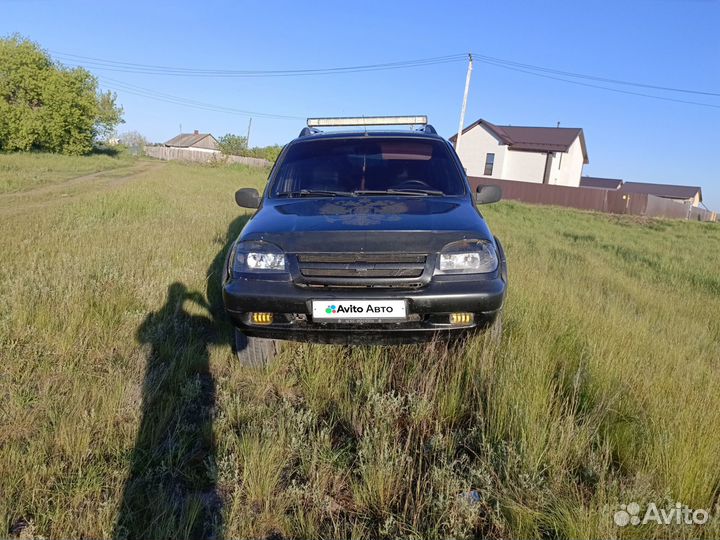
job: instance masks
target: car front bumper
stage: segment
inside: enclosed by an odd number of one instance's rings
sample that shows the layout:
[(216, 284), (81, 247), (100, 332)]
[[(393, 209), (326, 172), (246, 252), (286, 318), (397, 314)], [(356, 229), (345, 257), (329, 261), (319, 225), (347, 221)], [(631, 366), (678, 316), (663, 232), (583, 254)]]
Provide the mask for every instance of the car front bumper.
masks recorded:
[[(275, 281), (237, 277), (224, 283), (223, 296), (226, 309), (234, 325), (246, 335), (276, 339), (329, 343), (391, 344), (452, 338), (489, 326), (494, 321), (502, 307), (507, 286), (502, 277), (482, 278), (467, 276), (436, 276), (428, 285), (414, 289), (376, 288), (342, 289), (298, 286), (289, 281)], [(339, 322), (315, 322), (312, 318), (312, 301), (341, 300), (406, 300), (407, 321)], [(475, 314), (472, 323), (463, 325), (450, 325), (447, 315), (457, 312)], [(250, 312), (263, 312), (276, 314), (272, 324), (262, 325), (251, 323)]]

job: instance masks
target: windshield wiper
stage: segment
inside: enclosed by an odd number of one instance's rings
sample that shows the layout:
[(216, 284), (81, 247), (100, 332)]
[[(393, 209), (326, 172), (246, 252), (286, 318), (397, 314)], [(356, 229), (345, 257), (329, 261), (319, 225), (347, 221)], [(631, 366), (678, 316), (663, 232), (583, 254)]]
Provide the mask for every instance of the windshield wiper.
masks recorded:
[(389, 189), (385, 190), (357, 190), (352, 193), (355, 195), (391, 195), (414, 196), (441, 196), (445, 195), (443, 191), (428, 189)]
[(414, 189), (410, 188), (408, 189), (390, 189), (389, 191), (393, 193), (402, 193), (423, 195), (434, 196), (444, 196), (445, 194), (442, 190), (426, 189)]
[(319, 190), (308, 190), (304, 189), (302, 190), (292, 191), (288, 191), (277, 193), (276, 196), (281, 197), (324, 197), (347, 196), (352, 196), (353, 194), (349, 192), (343, 191)]

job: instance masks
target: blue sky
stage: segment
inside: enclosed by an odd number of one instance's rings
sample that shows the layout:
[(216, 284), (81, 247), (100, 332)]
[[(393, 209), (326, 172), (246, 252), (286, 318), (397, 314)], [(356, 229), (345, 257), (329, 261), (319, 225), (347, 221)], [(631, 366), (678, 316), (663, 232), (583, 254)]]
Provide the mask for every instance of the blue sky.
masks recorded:
[[(208, 69), (265, 70), (330, 68), (418, 59), (469, 52), (565, 71), (720, 94), (720, 2), (713, 0), (611, 0), (499, 2), (373, 2), (219, 2), (111, 2), (32, 0), (0, 0), (0, 34), (21, 33), (49, 51), (133, 63)], [(475, 63), (465, 124), (481, 117), (499, 124), (583, 127), (591, 160), (584, 174), (638, 181), (702, 185), (706, 205), (720, 210), (720, 133), (720, 97), (686, 94), (619, 86), (614, 88), (712, 104), (713, 108), (626, 95), (507, 70), (480, 61)], [(91, 68), (107, 89), (119, 86), (115, 81), (225, 107), (297, 117), (283, 119), (253, 118), (251, 145), (282, 144), (297, 135), (307, 116), (425, 114), (446, 138), (456, 132), (467, 64), (460, 61), (402, 70), (295, 77), (255, 78), (196, 78), (117, 72)], [(179, 132), (197, 129), (215, 134), (247, 132), (248, 116), (193, 109), (117, 90), (127, 121), (120, 131), (137, 130), (153, 141), (166, 140)]]

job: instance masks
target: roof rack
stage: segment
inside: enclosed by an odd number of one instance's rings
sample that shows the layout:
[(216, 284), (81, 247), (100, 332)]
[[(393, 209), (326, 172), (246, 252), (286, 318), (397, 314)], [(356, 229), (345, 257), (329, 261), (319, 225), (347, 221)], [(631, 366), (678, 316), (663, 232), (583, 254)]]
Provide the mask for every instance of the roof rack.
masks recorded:
[(400, 125), (415, 126), (423, 126), (418, 130), (428, 134), (437, 134), (433, 126), (427, 123), (427, 116), (423, 115), (418, 115), (414, 116), (389, 116), (367, 117), (341, 117), (307, 118), (307, 127), (302, 130), (299, 136), (303, 137), (315, 134), (320, 133), (319, 127), (358, 127), (381, 126), (396, 126)]
[(306, 127), (301, 130), (299, 137), (303, 137), (315, 134), (322, 132), (316, 128)]
[(363, 127), (368, 126), (405, 125), (427, 125), (427, 116), (389, 116), (367, 117), (338, 117), (316, 118), (307, 118), (307, 127), (328, 127), (351, 126), (359, 126)]

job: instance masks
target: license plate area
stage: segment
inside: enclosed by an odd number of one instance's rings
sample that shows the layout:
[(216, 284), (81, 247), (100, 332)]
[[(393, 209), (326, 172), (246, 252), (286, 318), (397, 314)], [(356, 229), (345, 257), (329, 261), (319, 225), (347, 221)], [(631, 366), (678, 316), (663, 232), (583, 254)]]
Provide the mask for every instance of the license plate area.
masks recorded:
[(405, 300), (351, 300), (336, 299), (332, 300), (312, 300), (312, 312), (313, 320), (319, 322), (398, 322), (407, 320), (407, 306)]

